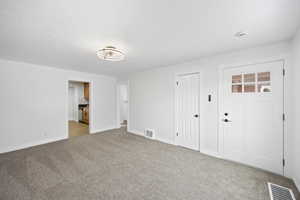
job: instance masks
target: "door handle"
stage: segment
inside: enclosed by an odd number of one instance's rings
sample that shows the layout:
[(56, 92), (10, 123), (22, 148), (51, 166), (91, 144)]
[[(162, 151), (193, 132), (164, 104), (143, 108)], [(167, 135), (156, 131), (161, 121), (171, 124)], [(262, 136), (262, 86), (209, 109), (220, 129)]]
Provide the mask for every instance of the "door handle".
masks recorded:
[(227, 122), (231, 122), (231, 121), (227, 119), (223, 119), (222, 121)]
[(197, 114), (195, 114), (194, 117), (198, 118), (200, 116)]

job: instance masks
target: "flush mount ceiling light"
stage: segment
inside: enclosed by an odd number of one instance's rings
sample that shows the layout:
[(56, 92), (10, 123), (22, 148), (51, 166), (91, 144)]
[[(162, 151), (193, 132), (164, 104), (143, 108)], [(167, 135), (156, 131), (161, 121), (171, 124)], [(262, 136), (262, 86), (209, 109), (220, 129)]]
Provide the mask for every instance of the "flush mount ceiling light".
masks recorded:
[(246, 32), (240, 31), (236, 33), (235, 34), (234, 36), (239, 38), (242, 37), (246, 36), (248, 34)]
[(125, 54), (121, 51), (112, 46), (108, 46), (102, 49), (97, 51), (97, 55), (100, 59), (110, 61), (120, 61), (124, 59), (125, 58)]

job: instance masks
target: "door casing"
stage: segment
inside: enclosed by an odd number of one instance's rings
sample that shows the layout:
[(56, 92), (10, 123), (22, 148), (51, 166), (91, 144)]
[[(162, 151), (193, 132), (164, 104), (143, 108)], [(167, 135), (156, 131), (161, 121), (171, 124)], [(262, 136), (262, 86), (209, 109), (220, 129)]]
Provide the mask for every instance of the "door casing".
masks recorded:
[(91, 134), (94, 123), (93, 113), (94, 107), (93, 96), (94, 98), (93, 89), (93, 81), (88, 79), (68, 78), (70, 79), (66, 79), (65, 84), (66, 82), (66, 100), (65, 104), (67, 109), (66, 112), (66, 117), (65, 124), (66, 128), (65, 139), (69, 138), (69, 133), (68, 116), (68, 107), (69, 99), (68, 101), (69, 93), (69, 82), (73, 81), (76, 82), (84, 82), (89, 83), (89, 127), (88, 125), (89, 130), (89, 134)]

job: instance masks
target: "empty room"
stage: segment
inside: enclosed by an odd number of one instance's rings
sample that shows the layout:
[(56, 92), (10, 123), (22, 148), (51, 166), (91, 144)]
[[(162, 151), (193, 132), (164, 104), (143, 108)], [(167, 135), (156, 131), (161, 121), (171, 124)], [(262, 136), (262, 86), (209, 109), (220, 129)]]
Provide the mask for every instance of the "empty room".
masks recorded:
[(219, 200), (300, 200), (300, 47), (300, 0), (163, 0), (159, 1), (139, 0), (75, 0), (0, 0), (0, 101), (2, 106), (0, 121), (0, 200)]

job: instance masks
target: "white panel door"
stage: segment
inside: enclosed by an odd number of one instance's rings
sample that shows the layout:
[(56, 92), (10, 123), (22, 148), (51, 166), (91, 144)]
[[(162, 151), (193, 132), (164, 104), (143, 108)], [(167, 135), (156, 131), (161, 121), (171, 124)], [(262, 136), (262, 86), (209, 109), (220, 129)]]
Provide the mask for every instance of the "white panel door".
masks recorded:
[(280, 174), (283, 174), (283, 61), (259, 64), (242, 67), (226, 69), (223, 72), (223, 97), (221, 115), (223, 134), (223, 154), (224, 158), (243, 163)]
[(178, 76), (176, 87), (176, 141), (177, 145), (196, 150), (199, 150), (199, 74), (190, 74), (188, 75), (184, 75)]

